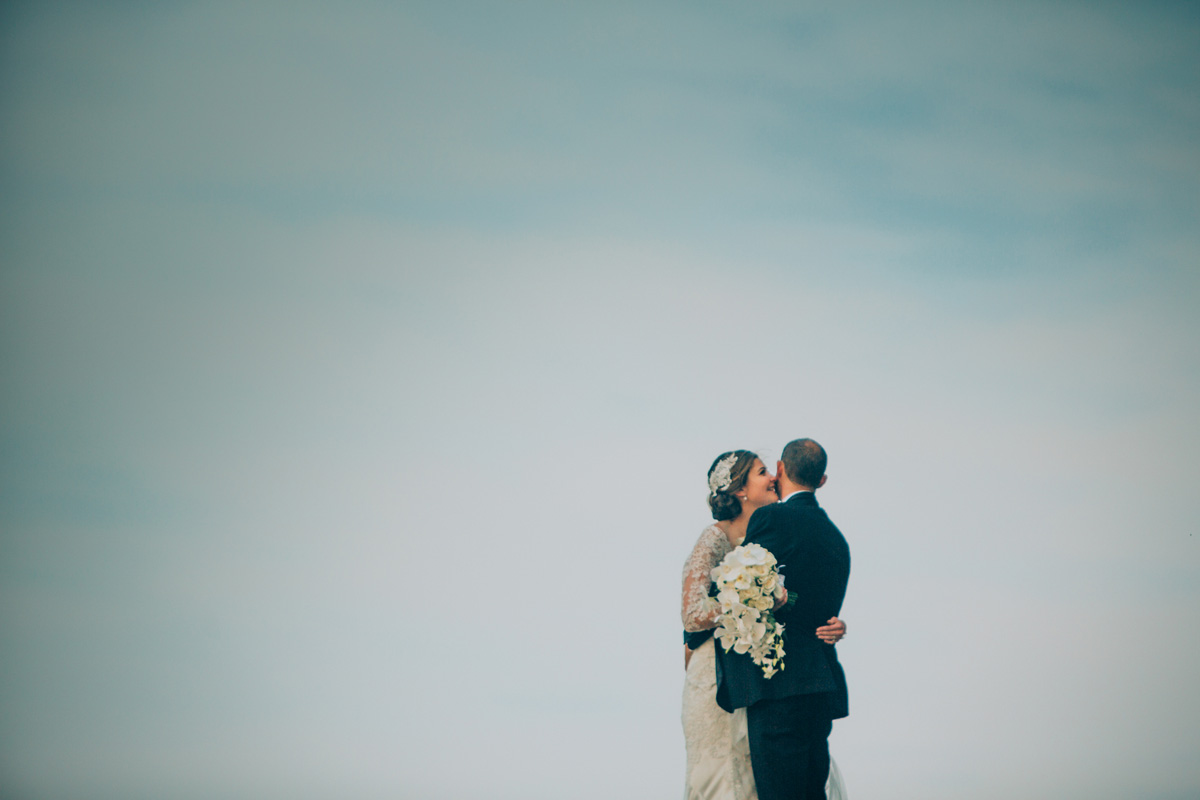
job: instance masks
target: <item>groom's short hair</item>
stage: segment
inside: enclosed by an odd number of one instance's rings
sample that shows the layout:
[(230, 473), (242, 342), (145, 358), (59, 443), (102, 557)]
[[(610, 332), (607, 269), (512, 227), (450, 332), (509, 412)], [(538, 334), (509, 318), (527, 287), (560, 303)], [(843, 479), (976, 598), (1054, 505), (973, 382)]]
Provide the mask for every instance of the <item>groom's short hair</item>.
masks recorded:
[(823, 448), (812, 439), (802, 438), (788, 443), (784, 448), (781, 459), (788, 478), (794, 483), (816, 489), (825, 473), (827, 456)]

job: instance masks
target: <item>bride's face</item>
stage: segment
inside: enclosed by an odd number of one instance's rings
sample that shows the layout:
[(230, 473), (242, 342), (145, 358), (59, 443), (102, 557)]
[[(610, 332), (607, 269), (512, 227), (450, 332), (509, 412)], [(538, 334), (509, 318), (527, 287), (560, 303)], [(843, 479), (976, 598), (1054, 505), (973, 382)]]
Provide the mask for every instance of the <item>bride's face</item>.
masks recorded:
[(778, 498), (775, 476), (767, 470), (761, 459), (755, 459), (748, 474), (744, 489), (746, 496), (745, 505), (760, 507), (777, 502)]

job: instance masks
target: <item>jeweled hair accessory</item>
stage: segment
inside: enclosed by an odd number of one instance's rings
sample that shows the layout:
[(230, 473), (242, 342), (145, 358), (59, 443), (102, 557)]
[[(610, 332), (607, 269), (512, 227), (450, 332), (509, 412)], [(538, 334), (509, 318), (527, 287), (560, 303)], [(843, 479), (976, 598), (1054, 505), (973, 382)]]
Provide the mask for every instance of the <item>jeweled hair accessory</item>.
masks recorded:
[(731, 473), (734, 466), (737, 462), (739, 458), (738, 454), (733, 452), (719, 460), (709, 477), (708, 482), (710, 490), (713, 494), (718, 492), (727, 490), (732, 483)]

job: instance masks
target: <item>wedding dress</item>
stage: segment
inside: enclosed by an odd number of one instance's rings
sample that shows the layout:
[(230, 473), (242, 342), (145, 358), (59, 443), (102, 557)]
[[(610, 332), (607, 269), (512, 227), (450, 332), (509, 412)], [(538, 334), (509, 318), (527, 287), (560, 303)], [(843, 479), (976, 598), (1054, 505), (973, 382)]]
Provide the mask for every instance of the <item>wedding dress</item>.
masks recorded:
[[(687, 755), (685, 800), (757, 800), (748, 744), (745, 709), (738, 709), (731, 715), (716, 704), (715, 643), (710, 637), (694, 651), (687, 667), (683, 693), (682, 716)], [(732, 548), (725, 533), (715, 524), (704, 530), (684, 567), (684, 585), (682, 611), (685, 632), (695, 632), (710, 629), (714, 624), (719, 609), (708, 593), (711, 569), (719, 563)], [(839, 769), (831, 758), (829, 778), (826, 787), (827, 800), (847, 800)]]

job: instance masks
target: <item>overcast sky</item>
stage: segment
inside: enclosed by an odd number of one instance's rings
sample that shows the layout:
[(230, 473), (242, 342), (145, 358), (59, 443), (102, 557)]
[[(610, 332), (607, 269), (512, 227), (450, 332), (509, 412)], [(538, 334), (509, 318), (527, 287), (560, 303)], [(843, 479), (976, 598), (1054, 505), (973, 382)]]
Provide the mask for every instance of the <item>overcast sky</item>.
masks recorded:
[(683, 786), (679, 573), (707, 518), (705, 470), (719, 452), (746, 446), (773, 462), (788, 439), (811, 435), (829, 449), (829, 483), (818, 496), (850, 542), (854, 566), (844, 613), (851, 716), (837, 723), (830, 744), (854, 800), (1195, 798), (1200, 792), (1200, 549), (1195, 485), (1200, 474), (1200, 14), (1184, 3), (857, 4), (608, 2), (604, 3), (4, 4), (0, 28), (0, 795), (93, 800), (678, 798)]

